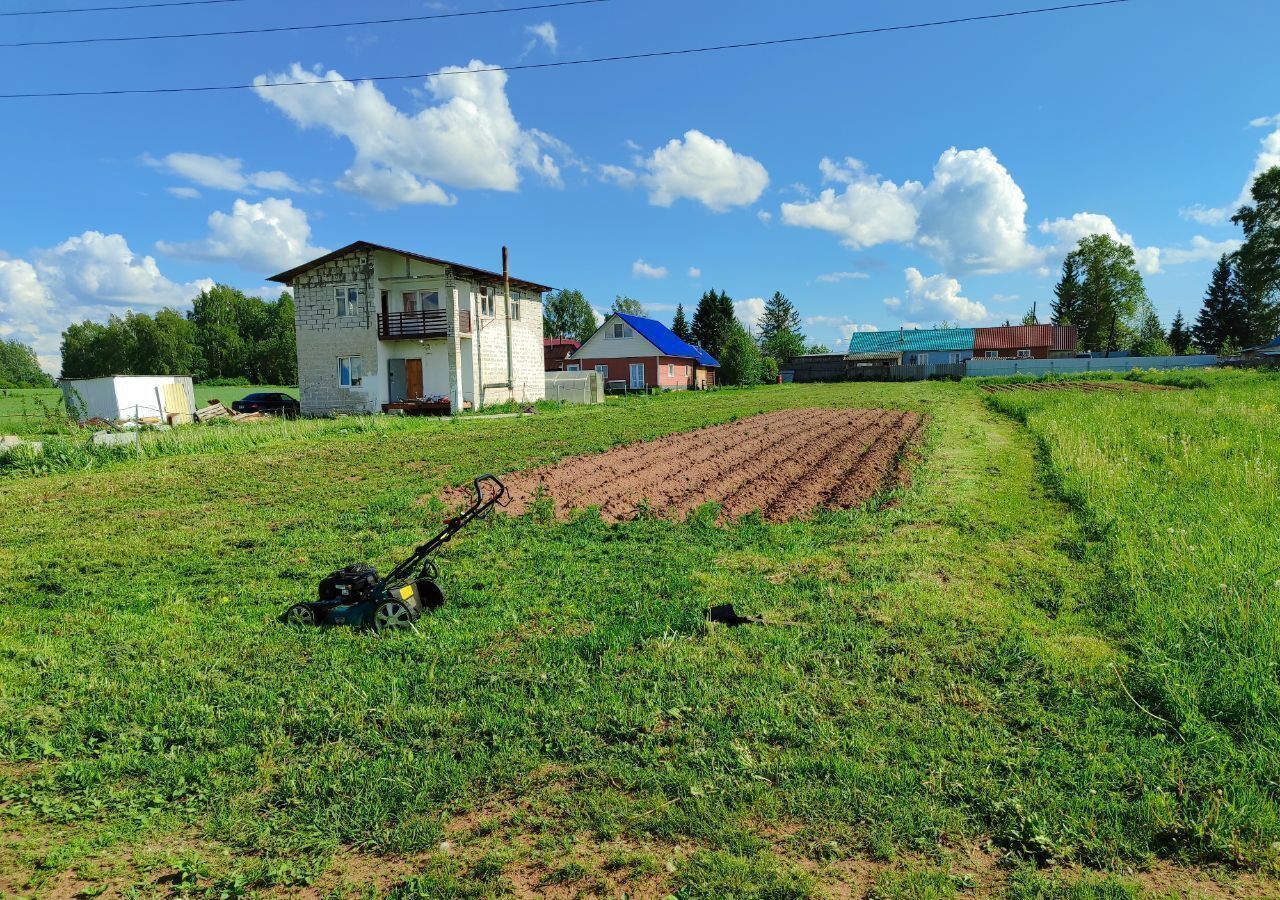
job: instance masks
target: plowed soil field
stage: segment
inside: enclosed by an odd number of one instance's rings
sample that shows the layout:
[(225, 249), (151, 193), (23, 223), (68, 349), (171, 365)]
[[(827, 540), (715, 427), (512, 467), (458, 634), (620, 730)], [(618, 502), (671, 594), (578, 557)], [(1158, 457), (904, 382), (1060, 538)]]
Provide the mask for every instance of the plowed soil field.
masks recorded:
[(556, 515), (562, 517), (575, 508), (598, 506), (605, 521), (615, 522), (633, 518), (643, 506), (663, 516), (680, 516), (706, 502), (720, 503), (724, 519), (733, 519), (759, 509), (767, 521), (778, 522), (804, 515), (820, 507), (851, 508), (902, 482), (906, 476), (903, 449), (918, 436), (924, 421), (917, 413), (885, 410), (808, 408), (760, 414), (737, 421), (623, 446), (600, 454), (580, 456), (504, 479), (513, 496), (509, 511), (519, 513), (529, 509), (539, 491), (554, 502)]

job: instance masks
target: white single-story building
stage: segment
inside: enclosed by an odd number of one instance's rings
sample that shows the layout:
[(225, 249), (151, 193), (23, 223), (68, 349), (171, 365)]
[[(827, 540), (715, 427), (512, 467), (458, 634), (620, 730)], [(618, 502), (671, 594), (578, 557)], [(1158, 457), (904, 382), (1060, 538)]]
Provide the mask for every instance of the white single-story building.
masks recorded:
[(194, 383), (190, 376), (131, 376), (109, 376), (87, 379), (64, 379), (59, 382), (68, 412), (81, 420), (99, 418), (115, 421), (136, 421), (146, 419), (156, 419), (167, 424), (170, 415), (176, 416), (178, 425), (189, 422), (195, 409)]

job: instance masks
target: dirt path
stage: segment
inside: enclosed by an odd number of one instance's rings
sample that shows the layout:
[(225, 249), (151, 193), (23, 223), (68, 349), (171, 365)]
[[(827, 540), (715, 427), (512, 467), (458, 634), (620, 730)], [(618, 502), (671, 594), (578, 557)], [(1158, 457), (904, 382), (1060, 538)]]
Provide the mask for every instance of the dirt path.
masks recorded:
[(721, 503), (724, 518), (734, 519), (759, 509), (769, 522), (786, 521), (821, 507), (853, 507), (896, 485), (904, 475), (901, 459), (904, 446), (918, 435), (924, 421), (917, 413), (881, 410), (796, 409), (757, 415), (738, 421), (620, 447), (601, 454), (575, 457), (505, 479), (513, 498), (509, 511), (518, 514), (529, 509), (539, 493), (553, 500), (557, 516), (565, 517), (571, 509), (598, 506), (605, 521), (632, 519), (644, 505), (664, 515), (679, 516), (706, 502)]

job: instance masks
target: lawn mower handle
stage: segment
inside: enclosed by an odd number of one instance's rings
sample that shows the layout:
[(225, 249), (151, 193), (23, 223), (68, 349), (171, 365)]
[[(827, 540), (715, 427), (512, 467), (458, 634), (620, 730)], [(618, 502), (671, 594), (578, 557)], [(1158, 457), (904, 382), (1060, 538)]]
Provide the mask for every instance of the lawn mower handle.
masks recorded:
[[(386, 576), (386, 583), (408, 580), (422, 568), (432, 554), (451, 539), (454, 535), (472, 521), (485, 515), (496, 505), (506, 506), (510, 502), (509, 491), (498, 477), (492, 474), (483, 474), (473, 481), (476, 496), (470, 507), (459, 514), (445, 520), (443, 529), (429, 540), (415, 549), (411, 555)], [(490, 483), (495, 487), (486, 498), (484, 483)]]

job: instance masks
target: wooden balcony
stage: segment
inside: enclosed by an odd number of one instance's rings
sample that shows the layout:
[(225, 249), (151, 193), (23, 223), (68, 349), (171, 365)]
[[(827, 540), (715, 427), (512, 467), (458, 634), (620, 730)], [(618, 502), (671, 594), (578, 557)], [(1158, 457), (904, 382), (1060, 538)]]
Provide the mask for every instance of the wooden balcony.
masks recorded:
[[(412, 312), (390, 313), (380, 314), (378, 318), (379, 338), (386, 340), (444, 338), (450, 336), (447, 310), (431, 309)], [(469, 310), (459, 310), (458, 333), (471, 334), (471, 314)]]

